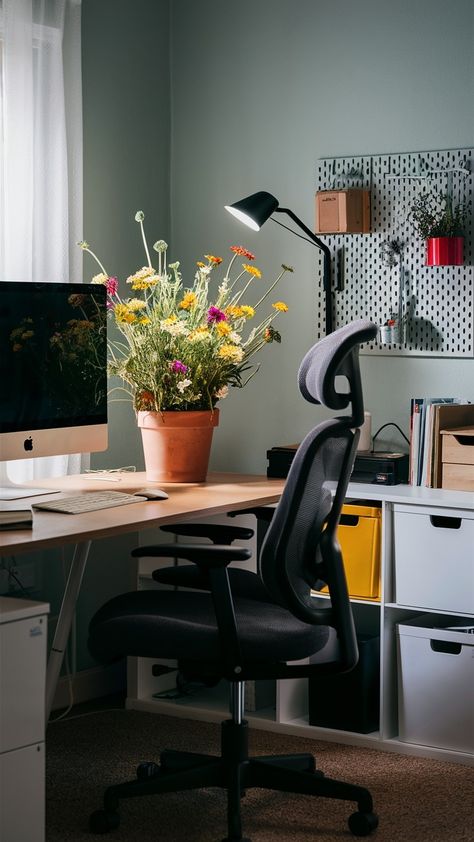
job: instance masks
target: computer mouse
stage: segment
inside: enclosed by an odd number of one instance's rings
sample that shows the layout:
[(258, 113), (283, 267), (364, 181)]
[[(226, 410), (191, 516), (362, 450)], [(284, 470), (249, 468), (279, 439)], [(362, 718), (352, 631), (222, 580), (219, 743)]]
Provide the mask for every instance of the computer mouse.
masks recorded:
[(143, 488), (138, 491), (134, 492), (134, 496), (144, 497), (148, 500), (163, 500), (168, 499), (169, 495), (163, 490), (158, 488)]

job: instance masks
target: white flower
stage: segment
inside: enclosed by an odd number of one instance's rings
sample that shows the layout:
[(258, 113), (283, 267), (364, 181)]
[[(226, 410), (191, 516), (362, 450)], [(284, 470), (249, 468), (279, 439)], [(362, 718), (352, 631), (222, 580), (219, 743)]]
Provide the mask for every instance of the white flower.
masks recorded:
[(212, 270), (212, 266), (206, 265), (201, 267), (200, 267), (198, 272), (201, 276), (208, 277), (210, 274)]
[(184, 335), (189, 333), (188, 329), (183, 322), (177, 321), (171, 322), (167, 320), (160, 321), (160, 328), (168, 333), (173, 336)]
[(128, 308), (133, 312), (135, 312), (145, 308), (146, 306), (146, 302), (140, 299), (134, 298), (135, 299), (130, 299), (127, 303)]
[(177, 387), (181, 394), (183, 394), (185, 389), (191, 385), (192, 384), (192, 380), (188, 379), (182, 379), (184, 380), (177, 382)]
[(225, 385), (215, 392), (215, 398), (218, 399), (223, 399), (228, 396), (229, 389), (227, 385)]
[(163, 240), (158, 240), (158, 241), (154, 243), (153, 248), (156, 252), (160, 253), (166, 252), (166, 251), (168, 247), (167, 243)]
[(234, 344), (238, 344), (241, 343), (242, 339), (240, 335), (235, 331), (232, 331), (229, 335), (228, 339), (234, 343)]
[(102, 285), (106, 284), (108, 279), (107, 275), (103, 273), (99, 273), (93, 277), (91, 283), (94, 284), (98, 285)]

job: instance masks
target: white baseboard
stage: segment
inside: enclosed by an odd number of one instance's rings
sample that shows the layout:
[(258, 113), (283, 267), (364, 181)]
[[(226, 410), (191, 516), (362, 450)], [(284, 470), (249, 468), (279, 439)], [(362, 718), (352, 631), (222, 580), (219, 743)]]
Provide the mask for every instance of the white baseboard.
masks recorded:
[[(80, 703), (106, 695), (115, 693), (125, 689), (126, 685), (126, 671), (124, 662), (101, 667), (99, 666), (78, 672), (72, 680), (72, 689), (74, 704)], [(52, 710), (63, 709), (70, 705), (69, 679), (64, 676), (59, 679), (52, 706)]]

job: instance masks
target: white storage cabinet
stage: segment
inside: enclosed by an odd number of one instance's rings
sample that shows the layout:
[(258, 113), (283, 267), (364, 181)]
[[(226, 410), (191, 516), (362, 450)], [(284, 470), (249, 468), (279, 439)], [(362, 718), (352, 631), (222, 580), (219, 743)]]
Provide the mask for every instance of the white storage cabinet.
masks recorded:
[(45, 842), (45, 688), (47, 641), (47, 616), (49, 609), (48, 604), (0, 596), (0, 842)]
[[(407, 673), (399, 674), (397, 627), (413, 624), (416, 616), (433, 613), (437, 625), (474, 625), (474, 493), (439, 489), (416, 488), (404, 485), (390, 487), (350, 483), (347, 500), (380, 501), (382, 505), (381, 556), (381, 602), (352, 598), (352, 603), (357, 633), (380, 637), (380, 725), (378, 730), (368, 734), (309, 725), (308, 704), (308, 683), (306, 679), (277, 681), (276, 703), (245, 714), (251, 727), (297, 735), (474, 765), (473, 746), (466, 719), (462, 728), (458, 728), (459, 712), (456, 702), (448, 703), (452, 696), (466, 692), (468, 702), (473, 700), (466, 654), (450, 661), (445, 673), (441, 653), (431, 649), (430, 639), (412, 636), (406, 639), (412, 649), (409, 660), (418, 676), (407, 684)], [(153, 676), (154, 660), (129, 658), (128, 708), (210, 721), (220, 721), (228, 716), (228, 696), (224, 682), (199, 694), (173, 699), (155, 698), (175, 680), (171, 675)], [(422, 682), (430, 683), (430, 692), (439, 702), (428, 731), (418, 715), (416, 697), (423, 695)], [(138, 587), (154, 587), (150, 572), (159, 564), (159, 559), (142, 559), (137, 564)], [(142, 543), (153, 543), (153, 539), (169, 541), (169, 536), (147, 534)], [(255, 518), (243, 516), (234, 522), (255, 528)], [(471, 635), (462, 648), (474, 653)], [(404, 691), (400, 697), (400, 680)]]

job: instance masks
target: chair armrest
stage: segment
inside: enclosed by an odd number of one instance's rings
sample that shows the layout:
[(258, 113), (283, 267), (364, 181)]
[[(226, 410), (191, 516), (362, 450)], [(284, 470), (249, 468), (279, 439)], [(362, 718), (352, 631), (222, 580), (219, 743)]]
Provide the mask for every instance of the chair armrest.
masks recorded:
[(245, 509), (228, 512), (227, 515), (229, 517), (235, 517), (241, 515), (247, 514), (251, 514), (255, 516), (257, 520), (262, 520), (268, 523), (272, 520), (274, 514), (275, 508), (271, 506), (263, 506), (259, 507), (254, 507)]
[(233, 561), (244, 561), (250, 559), (252, 554), (248, 548), (214, 545), (199, 545), (174, 544), (170, 545), (156, 545), (139, 547), (134, 549), (131, 554), (134, 558), (146, 556), (150, 557), (175, 558), (185, 559), (208, 569), (219, 567), (226, 567)]
[(161, 531), (168, 532), (180, 536), (202, 537), (209, 538), (214, 544), (230, 544), (235, 540), (248, 540), (254, 536), (254, 530), (249, 528), (231, 525), (186, 523), (184, 524), (168, 524), (160, 527)]

